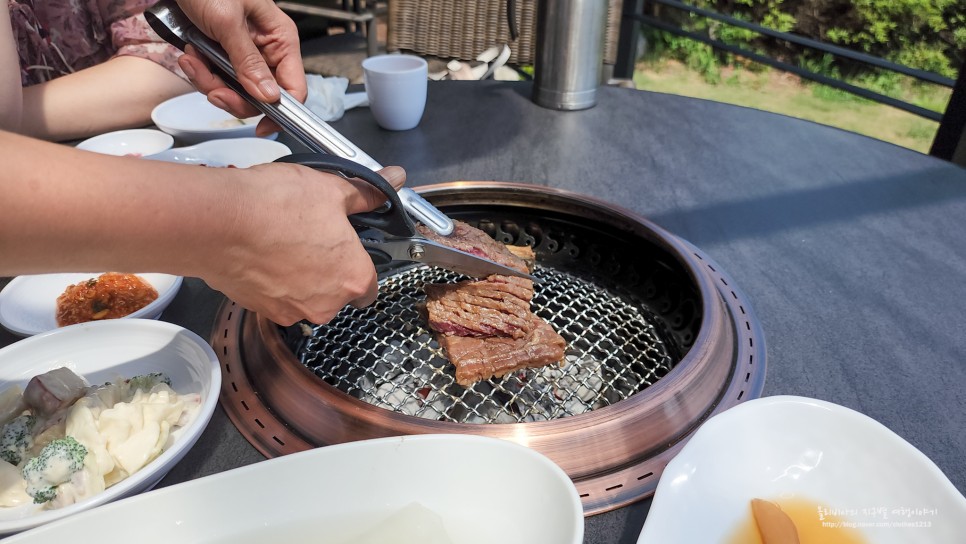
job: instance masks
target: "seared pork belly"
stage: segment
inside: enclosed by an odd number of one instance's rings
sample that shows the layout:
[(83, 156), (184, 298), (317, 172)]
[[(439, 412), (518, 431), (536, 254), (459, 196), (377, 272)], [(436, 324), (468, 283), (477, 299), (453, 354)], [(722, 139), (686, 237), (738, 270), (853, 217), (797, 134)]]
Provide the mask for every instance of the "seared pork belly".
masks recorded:
[(508, 373), (525, 368), (535, 368), (561, 361), (566, 350), (566, 342), (546, 321), (534, 315), (531, 318), (531, 331), (525, 338), (495, 337), (484, 338), (449, 335), (440, 335), (438, 339), (449, 359), (456, 368), (456, 380), (460, 385), (469, 386), (478, 381), (493, 377), (498, 378)]
[[(519, 369), (538, 367), (561, 361), (567, 344), (544, 320), (533, 314), (530, 308), (534, 292), (532, 280), (510, 276), (492, 275), (483, 280), (464, 281), (454, 284), (436, 284), (426, 286), (427, 301), (426, 310), (429, 325), (437, 334), (437, 339), (456, 371), (456, 381), (467, 387), (478, 381), (501, 376)], [(475, 254), (524, 272), (531, 271), (536, 260), (531, 248), (512, 250), (470, 225), (456, 221), (453, 234), (442, 238), (420, 224), (420, 231), (427, 237), (445, 245)]]

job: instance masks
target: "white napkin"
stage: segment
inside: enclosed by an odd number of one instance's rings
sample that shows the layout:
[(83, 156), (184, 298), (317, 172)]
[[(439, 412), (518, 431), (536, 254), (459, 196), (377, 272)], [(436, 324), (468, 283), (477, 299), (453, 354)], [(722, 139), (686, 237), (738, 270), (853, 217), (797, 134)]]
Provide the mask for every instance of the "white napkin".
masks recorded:
[(360, 106), (368, 106), (368, 100), (365, 92), (346, 93), (348, 85), (348, 79), (343, 77), (325, 77), (313, 74), (306, 74), (308, 92), (305, 106), (326, 122), (338, 120), (343, 116), (345, 111)]

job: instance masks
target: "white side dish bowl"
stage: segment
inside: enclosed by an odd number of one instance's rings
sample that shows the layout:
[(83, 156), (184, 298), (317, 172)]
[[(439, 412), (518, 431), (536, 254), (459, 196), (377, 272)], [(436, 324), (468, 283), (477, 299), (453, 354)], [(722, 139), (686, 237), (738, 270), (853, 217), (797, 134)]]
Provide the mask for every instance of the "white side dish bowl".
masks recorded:
[(239, 168), (245, 168), (259, 164), (270, 163), (283, 156), (291, 155), (291, 149), (281, 143), (271, 140), (256, 138), (235, 138), (204, 142), (193, 146), (173, 148), (146, 158), (156, 160), (194, 165), (204, 165), (214, 167), (224, 167), (233, 166)]
[(108, 155), (141, 157), (165, 151), (173, 146), (174, 139), (171, 135), (161, 131), (152, 129), (131, 129), (111, 132), (96, 136), (83, 141), (76, 145), (76, 148)]
[[(482, 544), (580, 544), (583, 540), (583, 513), (576, 488), (561, 469), (541, 454), (512, 442), (492, 438), (451, 434), (394, 437), (336, 445), (281, 457), (155, 491), (12, 537), (7, 543), (60, 542), (95, 539), (102, 544), (130, 544), (132, 534), (140, 544), (188, 542), (247, 544), (268, 542), (345, 544), (363, 542)], [(384, 530), (394, 537), (388, 540), (375, 536)]]
[[(171, 380), (171, 387), (180, 394), (200, 394), (200, 405), (189, 423), (173, 431), (165, 451), (134, 474), (102, 492), (87, 499), (59, 509), (45, 510), (34, 504), (0, 509), (0, 535), (18, 532), (76, 514), (121, 498), (130, 496), (151, 488), (182, 458), (195, 443), (207, 425), (216, 406), (221, 380), (220, 368), (215, 353), (205, 341), (190, 331), (170, 323), (140, 319), (95, 321), (69, 326), (22, 340), (0, 349), (0, 392), (16, 384), (23, 388), (32, 377), (60, 367), (67, 367), (84, 378), (92, 385), (154, 372), (164, 372)], [(102, 528), (86, 537), (73, 536), (70, 541), (98, 541), (109, 532)]]
[(236, 118), (229, 113), (209, 103), (206, 96), (199, 92), (193, 92), (166, 100), (152, 110), (151, 118), (154, 124), (163, 131), (173, 136), (183, 143), (189, 145), (215, 139), (249, 137), (255, 137), (256, 126), (263, 116), (241, 119)]
[[(835, 516), (858, 531), (865, 542), (880, 544), (929, 542), (933, 544), (961, 543), (966, 532), (966, 499), (931, 460), (888, 428), (859, 412), (821, 400), (791, 396), (776, 396), (750, 400), (708, 420), (669, 464), (662, 475), (638, 544), (665, 544), (671, 542), (727, 542), (743, 522), (753, 519), (749, 504), (754, 497), (776, 502), (803, 499), (815, 504), (814, 516)], [(824, 530), (819, 520), (819, 533)]]
[[(99, 276), (101, 272), (92, 273), (68, 273), (19, 276), (8, 283), (0, 293), (0, 325), (16, 335), (28, 336), (57, 329), (56, 312), (56, 302), (58, 297), (68, 286)], [(138, 275), (154, 287), (158, 293), (158, 298), (146, 306), (120, 319), (136, 318), (158, 319), (177, 294), (183, 282), (183, 277), (156, 273), (138, 273)]]

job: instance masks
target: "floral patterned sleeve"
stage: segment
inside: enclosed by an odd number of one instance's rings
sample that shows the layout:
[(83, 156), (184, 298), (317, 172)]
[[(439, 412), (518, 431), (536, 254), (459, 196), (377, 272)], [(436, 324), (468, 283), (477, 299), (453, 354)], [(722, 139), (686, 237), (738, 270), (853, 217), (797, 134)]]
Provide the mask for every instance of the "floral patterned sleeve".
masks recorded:
[(176, 63), (182, 52), (166, 42), (152, 30), (143, 15), (144, 10), (153, 5), (158, 0), (100, 0), (102, 15), (109, 32), (111, 42), (115, 51), (113, 56), (135, 56), (153, 61), (186, 80), (186, 76)]

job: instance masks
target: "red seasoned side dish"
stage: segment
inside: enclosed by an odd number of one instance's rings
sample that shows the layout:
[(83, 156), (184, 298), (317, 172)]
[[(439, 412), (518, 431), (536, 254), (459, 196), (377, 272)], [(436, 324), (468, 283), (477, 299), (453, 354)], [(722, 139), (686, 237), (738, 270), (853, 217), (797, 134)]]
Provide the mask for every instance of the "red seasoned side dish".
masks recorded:
[(130, 314), (144, 307), (158, 298), (158, 293), (151, 285), (137, 275), (109, 272), (89, 280), (68, 286), (57, 300), (56, 315), (58, 326), (63, 326), (96, 320), (119, 318)]

